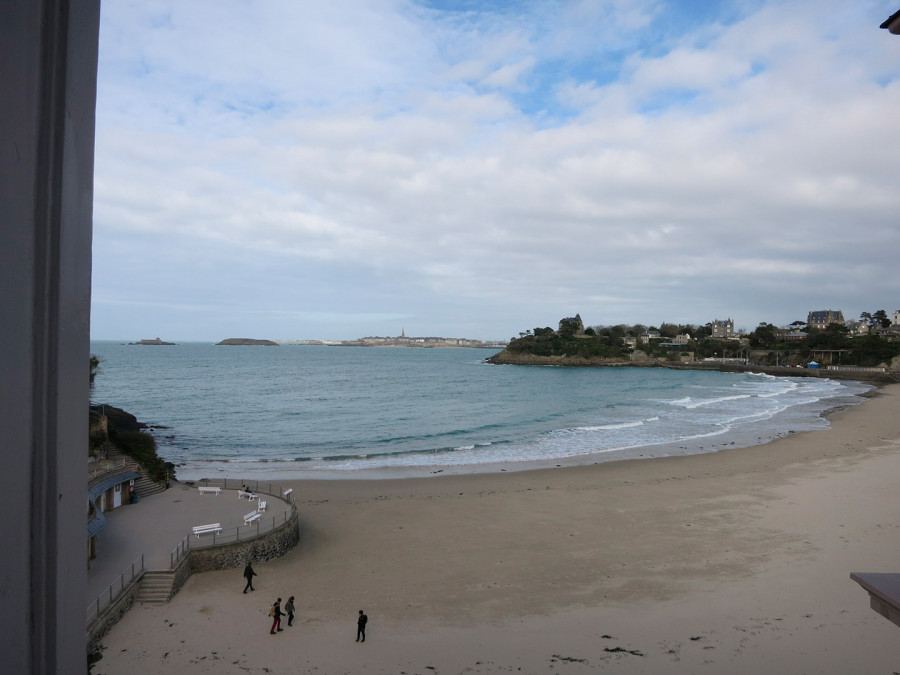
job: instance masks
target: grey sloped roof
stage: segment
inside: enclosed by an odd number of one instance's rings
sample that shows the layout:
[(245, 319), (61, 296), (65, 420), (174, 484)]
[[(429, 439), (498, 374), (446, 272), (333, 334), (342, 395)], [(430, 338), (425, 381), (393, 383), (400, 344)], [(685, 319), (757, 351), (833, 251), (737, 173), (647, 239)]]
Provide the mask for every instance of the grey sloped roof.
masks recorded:
[(89, 488), (88, 492), (90, 500), (93, 501), (109, 489), (121, 483), (140, 478), (140, 474), (131, 470), (127, 470), (106, 477)]
[(830, 317), (837, 320), (843, 320), (842, 310), (828, 310), (809, 311), (809, 320), (815, 322), (825, 321)]
[(87, 534), (89, 539), (97, 534), (106, 527), (107, 521), (105, 514), (100, 509), (96, 509), (94, 517), (87, 523)]

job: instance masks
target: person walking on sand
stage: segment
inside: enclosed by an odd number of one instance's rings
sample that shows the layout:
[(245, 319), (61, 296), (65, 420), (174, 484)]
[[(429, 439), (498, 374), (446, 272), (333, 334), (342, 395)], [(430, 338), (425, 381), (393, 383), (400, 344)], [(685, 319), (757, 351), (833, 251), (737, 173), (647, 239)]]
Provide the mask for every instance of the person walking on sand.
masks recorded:
[(357, 623), (357, 635), (356, 642), (365, 642), (365, 631), (368, 618), (363, 610), (359, 610), (359, 613)]
[(243, 593), (247, 593), (249, 587), (250, 592), (255, 590), (252, 583), (252, 579), (256, 574), (252, 567), (252, 563), (248, 562), (242, 575), (247, 579), (246, 584)]
[(294, 618), (295, 609), (294, 602), (294, 596), (290, 596), (288, 600), (285, 605), (285, 612), (287, 613), (288, 619), (287, 625), (292, 627), (292, 622)]
[(270, 615), (273, 619), (273, 623), (269, 634), (275, 634), (277, 629), (279, 633), (283, 630), (281, 627), (281, 617), (283, 615), (280, 604), (282, 598), (277, 598), (270, 611)]

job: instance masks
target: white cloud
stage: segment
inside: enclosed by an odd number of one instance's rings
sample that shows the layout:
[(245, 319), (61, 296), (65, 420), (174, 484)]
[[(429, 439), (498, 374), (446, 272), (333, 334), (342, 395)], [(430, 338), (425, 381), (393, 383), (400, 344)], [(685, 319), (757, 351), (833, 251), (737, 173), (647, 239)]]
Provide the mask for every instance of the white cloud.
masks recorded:
[[(898, 303), (898, 284), (884, 274), (897, 247), (896, 153), (889, 142), (900, 101), (897, 60), (900, 42), (876, 30), (883, 10), (871, 3), (760, 2), (758, 9), (732, 6), (729, 21), (702, 14), (672, 31), (675, 10), (665, 2), (561, 3), (534, 6), (537, 13), (449, 15), (404, 1), (303, 3), (218, 3), (213, 15), (198, 2), (104, 4), (98, 113), (95, 224), (94, 335), (125, 337), (117, 327), (129, 299), (154, 336), (170, 324), (195, 335), (258, 319), (252, 298), (263, 297), (266, 324), (281, 337), (355, 337), (359, 334), (391, 334), (396, 317), (412, 317), (423, 333), (504, 337), (579, 310), (588, 323), (687, 321), (699, 323), (727, 314), (743, 325), (788, 321), (818, 306), (842, 307), (849, 316)], [(190, 322), (187, 309), (202, 305), (229, 314), (231, 323)], [(561, 103), (567, 112), (553, 119), (545, 113)], [(167, 304), (180, 318), (151, 310)]]

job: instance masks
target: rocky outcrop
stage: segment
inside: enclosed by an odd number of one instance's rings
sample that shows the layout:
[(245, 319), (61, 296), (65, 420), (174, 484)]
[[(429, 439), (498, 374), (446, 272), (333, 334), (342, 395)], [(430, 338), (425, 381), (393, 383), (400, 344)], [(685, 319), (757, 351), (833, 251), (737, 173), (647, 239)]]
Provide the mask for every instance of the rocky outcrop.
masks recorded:
[(266, 340), (245, 338), (229, 338), (217, 343), (217, 345), (242, 346), (278, 346), (278, 343), (270, 340)]
[[(175, 471), (173, 464), (164, 461), (158, 454), (155, 437), (147, 431), (150, 427), (146, 424), (137, 420), (135, 416), (119, 408), (104, 404), (91, 405), (90, 414), (92, 418), (91, 424), (90, 449), (96, 454), (109, 457), (112, 453), (108, 450), (104, 451), (102, 447), (109, 443), (118, 451), (134, 460), (140, 465), (142, 473), (155, 483), (162, 483), (168, 477), (174, 477)], [(166, 428), (157, 425), (157, 429)]]
[(109, 426), (126, 431), (140, 431), (148, 428), (147, 424), (138, 421), (135, 416), (117, 407), (106, 404), (97, 404), (92, 406), (91, 411), (98, 413), (105, 419), (104, 430)]

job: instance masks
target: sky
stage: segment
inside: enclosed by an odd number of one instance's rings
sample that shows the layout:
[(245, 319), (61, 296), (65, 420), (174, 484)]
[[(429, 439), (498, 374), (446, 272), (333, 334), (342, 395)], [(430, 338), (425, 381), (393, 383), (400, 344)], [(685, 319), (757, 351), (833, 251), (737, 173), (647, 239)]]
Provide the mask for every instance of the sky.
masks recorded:
[(900, 0), (517, 0), (335, 0), (325, 3), (290, 0), (123, 0), (102, 3), (96, 137), (91, 338), (215, 341), (226, 338), (329, 339), (405, 335), (505, 339), (579, 313), (586, 325), (692, 323), (732, 318), (737, 329), (805, 320), (810, 310), (841, 309), (849, 320), (864, 311), (899, 310), (900, 175), (900, 39), (878, 26), (900, 7)]

